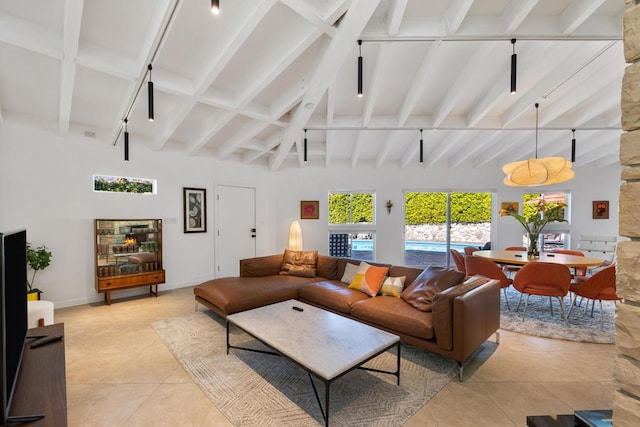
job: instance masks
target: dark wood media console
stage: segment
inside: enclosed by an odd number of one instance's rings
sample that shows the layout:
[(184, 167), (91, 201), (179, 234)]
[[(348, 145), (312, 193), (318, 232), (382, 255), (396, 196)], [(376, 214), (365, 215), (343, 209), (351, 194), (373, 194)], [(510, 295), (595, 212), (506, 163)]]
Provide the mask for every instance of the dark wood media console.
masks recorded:
[[(44, 426), (61, 427), (67, 426), (66, 374), (65, 367), (65, 350), (64, 339), (50, 343), (31, 349), (30, 345), (31, 339), (27, 341), (9, 415), (14, 416), (21, 416), (42, 414), (46, 415), (43, 419), (24, 424), (22, 425), (38, 427)], [(40, 335), (64, 335), (64, 325), (61, 323), (27, 330), (27, 336)]]

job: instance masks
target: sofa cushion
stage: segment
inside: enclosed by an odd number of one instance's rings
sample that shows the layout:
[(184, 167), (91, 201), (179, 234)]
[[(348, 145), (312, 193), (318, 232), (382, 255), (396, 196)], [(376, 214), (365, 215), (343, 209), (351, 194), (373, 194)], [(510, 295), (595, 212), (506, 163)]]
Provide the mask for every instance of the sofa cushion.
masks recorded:
[(303, 286), (299, 290), (299, 296), (300, 298), (325, 307), (331, 310), (344, 313), (350, 313), (352, 305), (357, 301), (370, 298), (365, 294), (356, 290), (347, 288), (347, 285), (339, 281), (320, 281)]
[(404, 276), (405, 278), (405, 286), (407, 286), (413, 282), (423, 271), (423, 268), (410, 267), (398, 266), (390, 266), (389, 272), (389, 276), (393, 277), (397, 277)]
[(389, 296), (379, 296), (381, 297), (371, 298), (354, 303), (351, 311), (351, 315), (366, 322), (372, 323), (394, 331), (424, 339), (431, 339), (435, 336), (432, 321), (432, 313), (417, 310), (401, 299)]
[(194, 289), (194, 294), (213, 304), (226, 314), (230, 314), (274, 303), (297, 298), (299, 288), (305, 286), (315, 279), (292, 276), (284, 276), (275, 275), (260, 277), (228, 277), (211, 280), (198, 285)]
[(318, 255), (318, 251), (294, 251), (285, 249), (281, 268), (280, 275), (291, 275), (303, 277), (316, 277), (316, 267)]
[(380, 295), (391, 296), (399, 298), (404, 288), (404, 284), (406, 279), (405, 275), (400, 277), (386, 277), (383, 281), (382, 285), (380, 289)]
[(432, 308), (433, 297), (437, 293), (460, 283), (464, 280), (465, 274), (452, 268), (431, 265), (424, 270), (401, 294), (401, 298), (416, 309), (423, 311), (430, 311)]
[(318, 255), (317, 263), (316, 276), (324, 278), (330, 280), (339, 280), (338, 273), (338, 258), (324, 255)]
[(358, 273), (354, 277), (349, 286), (349, 288), (358, 290), (366, 294), (371, 297), (376, 296), (388, 271), (388, 267), (380, 267), (372, 266), (364, 262), (362, 262)]
[(344, 283), (348, 285), (352, 282), (356, 275), (357, 274), (366, 271), (367, 267), (366, 265), (355, 264), (351, 263), (347, 263), (345, 266), (344, 272), (340, 280)]

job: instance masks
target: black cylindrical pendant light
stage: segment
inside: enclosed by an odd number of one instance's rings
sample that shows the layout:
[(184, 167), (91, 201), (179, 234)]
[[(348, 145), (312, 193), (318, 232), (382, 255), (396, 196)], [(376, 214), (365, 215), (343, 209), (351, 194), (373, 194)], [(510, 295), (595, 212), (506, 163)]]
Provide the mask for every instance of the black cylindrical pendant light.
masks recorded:
[(362, 56), (361, 51), (362, 40), (358, 40), (359, 49), (358, 64), (358, 75), (357, 86), (358, 90), (357, 94), (358, 98), (363, 96), (363, 60)]
[(420, 138), (419, 155), (419, 159), (420, 163), (423, 163), (423, 139), (422, 135), (423, 131), (424, 130), (420, 129)]
[(124, 121), (125, 126), (124, 139), (124, 159), (125, 161), (129, 161), (129, 136), (127, 124), (129, 120), (125, 118)]
[(573, 163), (575, 162), (576, 154), (576, 144), (575, 133), (575, 129), (572, 129), (573, 136), (572, 140), (571, 151), (571, 162)]
[(513, 47), (513, 52), (511, 58), (511, 80), (510, 93), (512, 94), (516, 93), (516, 85), (517, 63), (517, 55), (515, 52), (515, 48), (516, 38), (512, 39), (511, 38), (511, 42)]
[(153, 83), (151, 80), (151, 76), (152, 66), (150, 63), (148, 66), (149, 79), (148, 84), (148, 117), (149, 121), (154, 121), (154, 102)]
[(304, 151), (304, 161), (306, 164), (307, 160), (307, 129), (304, 129), (305, 134), (304, 141), (303, 149)]
[(219, 0), (212, 0), (211, 3), (211, 9), (212, 13), (216, 15), (219, 14)]

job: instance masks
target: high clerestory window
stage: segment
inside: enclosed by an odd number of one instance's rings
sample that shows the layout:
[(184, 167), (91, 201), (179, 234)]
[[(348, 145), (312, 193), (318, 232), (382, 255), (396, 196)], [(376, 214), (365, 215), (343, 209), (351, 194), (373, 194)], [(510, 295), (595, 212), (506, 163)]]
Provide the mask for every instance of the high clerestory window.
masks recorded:
[(125, 177), (105, 175), (93, 175), (93, 186), (94, 192), (114, 192), (123, 193), (146, 194), (157, 194), (157, 180), (153, 179), (141, 178)]

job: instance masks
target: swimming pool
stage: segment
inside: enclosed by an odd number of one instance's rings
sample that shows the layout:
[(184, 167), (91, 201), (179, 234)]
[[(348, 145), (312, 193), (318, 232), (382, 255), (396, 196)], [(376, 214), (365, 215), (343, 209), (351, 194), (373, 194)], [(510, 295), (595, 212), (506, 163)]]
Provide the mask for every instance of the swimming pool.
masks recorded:
[[(426, 241), (405, 241), (405, 251), (410, 250), (416, 251), (439, 252), (446, 253), (446, 242)], [(373, 240), (368, 240), (354, 239), (352, 242), (352, 251), (373, 251)], [(458, 242), (456, 243), (451, 243), (450, 248), (455, 249), (461, 252), (464, 252), (464, 247), (469, 246), (473, 246), (477, 247), (483, 245), (476, 243), (462, 243)]]

